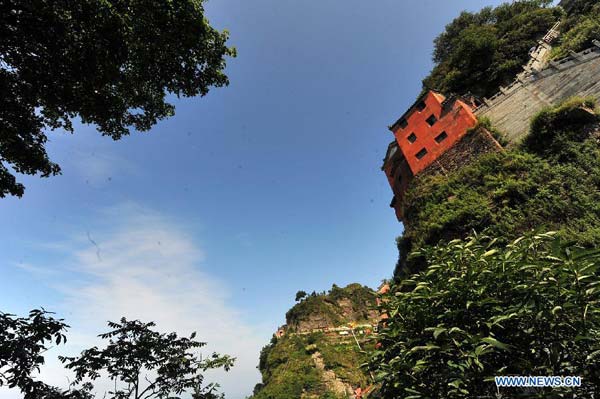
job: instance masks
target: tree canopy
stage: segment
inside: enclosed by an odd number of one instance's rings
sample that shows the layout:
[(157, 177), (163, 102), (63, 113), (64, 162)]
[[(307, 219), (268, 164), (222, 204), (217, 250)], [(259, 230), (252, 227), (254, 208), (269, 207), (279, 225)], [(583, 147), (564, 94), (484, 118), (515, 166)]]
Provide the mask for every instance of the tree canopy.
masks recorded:
[(189, 338), (179, 336), (175, 333), (164, 334), (153, 330), (154, 322), (146, 323), (136, 320), (132, 321), (123, 318), (118, 322), (108, 322), (111, 331), (99, 335), (109, 342), (103, 350), (95, 347), (86, 350), (78, 357), (59, 357), (66, 367), (74, 371), (76, 376), (73, 387), (87, 380), (93, 381), (99, 378), (102, 372), (106, 372), (109, 378), (115, 382), (115, 390), (108, 393), (107, 399), (149, 399), (153, 397), (179, 399), (183, 393), (191, 393), (194, 399), (215, 399), (225, 397), (216, 391), (218, 385), (213, 383), (203, 386), (204, 377), (202, 373), (210, 369), (223, 368), (226, 372), (232, 367), (235, 359), (215, 353), (203, 359), (196, 351), (207, 344), (194, 340), (196, 333), (192, 333)]
[(545, 0), (524, 0), (503, 4), (495, 8), (487, 7), (476, 13), (464, 11), (446, 27), (444, 32), (435, 39), (433, 57), (435, 65), (429, 76), (423, 80), (424, 88), (435, 89), (442, 92), (464, 94), (469, 93), (483, 97), (495, 94), (499, 86), (510, 83), (528, 60), (529, 51), (548, 30), (562, 15), (559, 9), (550, 7), (551, 1)]
[(557, 45), (553, 48), (552, 55), (555, 59), (567, 56), (572, 51), (578, 52), (590, 47), (594, 39), (600, 40), (600, 3), (594, 0), (577, 0), (570, 2), (568, 9), (568, 14), (562, 23), (560, 29), (563, 33), (558, 39)]
[(207, 94), (210, 88), (228, 85), (228, 79), (224, 72), (227, 56), (235, 56), (235, 50), (227, 46), (228, 33), (215, 30), (204, 16), (203, 0), (166, 1), (162, 0), (48, 0), (38, 1), (0, 0), (0, 198), (9, 195), (23, 196), (24, 188), (13, 173), (47, 176), (60, 174), (60, 167), (49, 159), (45, 147), (48, 129), (62, 128), (72, 132), (74, 119), (78, 117), (82, 122), (96, 125), (101, 134), (118, 139), (132, 130), (147, 131), (160, 120), (174, 114), (174, 106), (166, 101), (167, 94), (187, 97)]
[(79, 357), (58, 357), (66, 366), (74, 371), (76, 377), (70, 389), (64, 390), (49, 385), (33, 377), (45, 362), (44, 354), (53, 343), (57, 345), (64, 344), (68, 327), (62, 319), (55, 319), (49, 311), (33, 309), (26, 318), (0, 312), (0, 387), (4, 386), (20, 390), (25, 399), (93, 399), (94, 381), (106, 375), (114, 382), (114, 391), (104, 393), (103, 397), (109, 399), (147, 399), (155, 397), (177, 399), (187, 392), (194, 399), (216, 399), (225, 397), (217, 391), (218, 385), (214, 383), (203, 385), (205, 370), (223, 368), (226, 372), (233, 366), (235, 359), (228, 356), (214, 353), (203, 359), (198, 350), (207, 344), (194, 340), (196, 333), (192, 333), (190, 337), (180, 337), (175, 333), (164, 334), (153, 330), (155, 324), (122, 318), (119, 323), (108, 322), (112, 330), (99, 336), (109, 341), (105, 349), (95, 347), (85, 350)]
[(35, 309), (31, 311), (27, 317), (17, 317), (13, 315), (0, 312), (0, 371), (0, 386), (19, 389), (23, 395), (24, 399), (91, 399), (90, 386), (85, 385), (80, 389), (64, 391), (46, 384), (33, 378), (45, 361), (43, 355), (48, 345), (54, 343), (58, 345), (66, 342), (65, 333), (68, 327), (62, 319), (55, 319), (48, 311)]

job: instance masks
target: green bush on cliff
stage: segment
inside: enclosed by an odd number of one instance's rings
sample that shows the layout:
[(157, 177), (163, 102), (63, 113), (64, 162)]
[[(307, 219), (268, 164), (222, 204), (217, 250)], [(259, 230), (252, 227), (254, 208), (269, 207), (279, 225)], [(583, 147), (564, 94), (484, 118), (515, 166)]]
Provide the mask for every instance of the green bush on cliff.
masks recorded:
[(312, 315), (319, 315), (331, 325), (339, 325), (344, 321), (335, 307), (332, 306), (326, 299), (325, 295), (316, 295), (314, 296), (309, 296), (286, 312), (286, 319), (287, 325), (293, 329), (297, 324), (308, 319)]
[(590, 136), (590, 128), (594, 129), (599, 119), (596, 108), (596, 101), (592, 98), (580, 98), (576, 97), (568, 100), (559, 106), (546, 108), (539, 112), (531, 121), (530, 133), (523, 139), (522, 148), (528, 152), (536, 154), (555, 162), (562, 162), (577, 161), (578, 145)]
[(254, 399), (296, 399), (301, 397), (303, 393), (317, 393), (323, 390), (319, 372), (314, 365), (310, 355), (306, 350), (307, 342), (305, 342), (306, 337), (289, 335), (275, 341), (265, 347), (261, 352), (259, 368), (263, 378), (262, 385), (255, 390)]
[(401, 255), (395, 274), (399, 278), (418, 270), (423, 266), (423, 259), (415, 255), (409, 256), (410, 252), (425, 245), (435, 245), (441, 240), (449, 241), (456, 238), (463, 238), (473, 230), (482, 231), (505, 240), (510, 240), (531, 229), (557, 230), (559, 235), (584, 245), (600, 244), (600, 149), (592, 131), (596, 126), (597, 117), (587, 112), (574, 112), (583, 108), (593, 109), (594, 105), (587, 100), (575, 99), (555, 108), (544, 110), (533, 120), (531, 132), (521, 148), (514, 148), (505, 152), (486, 155), (455, 173), (418, 179), (407, 193), (405, 204), (405, 232), (397, 242)]
[[(304, 298), (297, 304), (292, 307), (286, 314), (286, 321), (289, 327), (293, 329), (298, 323), (308, 320), (310, 316), (318, 315), (329, 326), (338, 326), (349, 321), (368, 320), (368, 312), (375, 304), (375, 292), (368, 287), (355, 283), (342, 288), (334, 284), (329, 292), (325, 293), (310, 295)], [(344, 316), (343, 311), (340, 306), (340, 301), (349, 300), (352, 309), (358, 318), (357, 320), (347, 320)]]
[[(299, 335), (289, 334), (279, 339), (275, 339), (261, 351), (259, 368), (263, 378), (262, 382), (255, 387), (253, 399), (297, 399), (303, 397), (325, 399), (341, 399), (329, 390), (311, 355), (317, 353), (322, 359), (325, 370), (335, 371), (336, 377), (354, 387), (366, 387), (369, 383), (367, 375), (359, 366), (369, 361), (367, 352), (359, 350), (352, 338), (329, 337), (321, 332)], [(361, 340), (365, 350), (372, 349), (374, 344), (372, 339)]]
[(373, 349), (375, 343), (370, 341), (363, 341), (361, 345), (363, 350), (359, 350), (354, 339), (350, 338), (347, 342), (342, 343), (327, 341), (321, 341), (319, 348), (319, 352), (321, 353), (326, 369), (334, 371), (337, 377), (355, 387), (367, 387), (371, 383), (368, 377), (360, 367), (360, 365), (364, 364), (369, 360), (368, 351)]
[[(577, 389), (577, 397), (592, 398), (600, 392), (600, 250), (587, 250), (564, 244), (551, 233), (521, 237), (507, 246), (483, 236), (474, 236), (423, 250), (421, 254), (426, 259), (427, 269), (399, 283), (384, 297), (383, 308), (390, 316), (380, 334), (381, 348), (375, 352), (370, 364), (381, 385), (380, 395), (384, 398), (423, 398), (469, 399), (477, 397), (496, 397), (497, 390), (492, 377), (502, 375), (570, 375), (582, 377), (583, 386)], [(572, 390), (539, 390), (527, 393), (514, 388), (507, 388), (504, 394), (512, 398), (574, 398)]]

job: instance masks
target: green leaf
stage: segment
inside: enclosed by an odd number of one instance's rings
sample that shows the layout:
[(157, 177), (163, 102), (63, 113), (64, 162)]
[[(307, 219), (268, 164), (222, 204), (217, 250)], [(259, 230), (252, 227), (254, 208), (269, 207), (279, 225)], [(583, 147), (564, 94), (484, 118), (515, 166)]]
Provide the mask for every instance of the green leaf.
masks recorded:
[(440, 335), (446, 331), (446, 328), (440, 327), (441, 328), (436, 328), (433, 333), (434, 340), (435, 338), (436, 340), (439, 336)]
[(510, 349), (510, 345), (505, 344), (490, 336), (491, 337), (486, 337), (481, 340), (481, 341), (491, 345), (499, 349), (509, 351)]
[(498, 253), (498, 250), (497, 249), (494, 249), (490, 250), (486, 252), (481, 256), (485, 257), (488, 257), (497, 253)]
[(555, 315), (559, 312), (562, 311), (562, 307), (560, 306), (556, 306), (551, 310), (553, 311), (551, 311), (553, 315)]

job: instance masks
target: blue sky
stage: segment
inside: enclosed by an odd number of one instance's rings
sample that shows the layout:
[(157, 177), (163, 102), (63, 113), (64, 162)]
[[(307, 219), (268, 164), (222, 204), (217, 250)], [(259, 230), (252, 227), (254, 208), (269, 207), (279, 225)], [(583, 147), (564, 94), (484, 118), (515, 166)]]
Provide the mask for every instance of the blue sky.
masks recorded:
[[(212, 91), (204, 98), (174, 100), (176, 115), (144, 134), (136, 133), (117, 142), (97, 135), (93, 126), (77, 126), (75, 135), (52, 131), (49, 153), (63, 168), (63, 176), (46, 179), (22, 177), (27, 189), (23, 199), (8, 198), (0, 201), (1, 310), (20, 314), (40, 305), (56, 311), (72, 325), (72, 341), (64, 350), (75, 352), (93, 342), (93, 335), (100, 332), (105, 319), (123, 316), (156, 319), (165, 330), (198, 331), (198, 336), (210, 342), (212, 349), (238, 356), (239, 364), (229, 376), (217, 375), (230, 399), (243, 398), (258, 380), (258, 352), (284, 318), (297, 290), (319, 291), (356, 281), (372, 287), (391, 275), (397, 258), (395, 239), (403, 230), (388, 205), (392, 195), (380, 167), (388, 143), (394, 138), (386, 129), (411, 103), (420, 90), (420, 80), (431, 68), (432, 39), (463, 9), (474, 10), (499, 1), (379, 0), (375, 2), (339, 1), (212, 0), (206, 4), (207, 15), (215, 27), (229, 30), (239, 57), (228, 62), (229, 87)], [(45, 372), (50, 380), (64, 383), (64, 372), (51, 363)], [(16, 397), (14, 393), (3, 392), (0, 397)]]

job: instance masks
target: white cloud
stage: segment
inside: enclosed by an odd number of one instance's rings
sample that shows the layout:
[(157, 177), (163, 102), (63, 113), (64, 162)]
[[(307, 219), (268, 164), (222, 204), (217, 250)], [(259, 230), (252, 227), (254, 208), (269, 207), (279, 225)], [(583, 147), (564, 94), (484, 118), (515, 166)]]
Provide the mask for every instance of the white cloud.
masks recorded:
[(63, 161), (59, 162), (63, 165), (63, 173), (76, 173), (82, 180), (96, 188), (104, 186), (112, 181), (113, 176), (121, 176), (129, 174), (135, 174), (139, 171), (136, 165), (130, 161), (108, 150), (101, 150), (84, 147), (75, 147), (69, 157)]
[[(55, 283), (64, 296), (64, 306), (59, 314), (71, 325), (68, 345), (50, 351), (46, 359), (56, 358), (57, 350), (74, 354), (85, 348), (98, 344), (97, 334), (106, 331), (106, 321), (123, 317), (156, 322), (158, 329), (165, 332), (175, 331), (184, 336), (197, 331), (197, 339), (208, 342), (206, 353), (215, 351), (237, 357), (236, 366), (228, 373), (211, 373), (207, 379), (219, 381), (227, 397), (233, 399), (243, 398), (250, 393), (259, 376), (256, 366), (260, 349), (264, 342), (264, 335), (242, 321), (238, 312), (229, 303), (231, 297), (226, 284), (203, 271), (202, 264), (207, 261), (204, 252), (182, 227), (169, 222), (159, 214), (129, 204), (102, 213), (103, 225), (110, 225), (118, 219), (118, 225), (87, 232), (71, 241), (70, 248), (65, 254), (69, 262), (66, 268), (68, 280)], [(51, 383), (64, 386), (67, 375), (57, 361), (50, 361), (43, 370), (43, 378)], [(41, 265), (27, 266), (30, 271), (39, 273)], [(58, 247), (63, 251), (69, 247), (63, 244)]]

